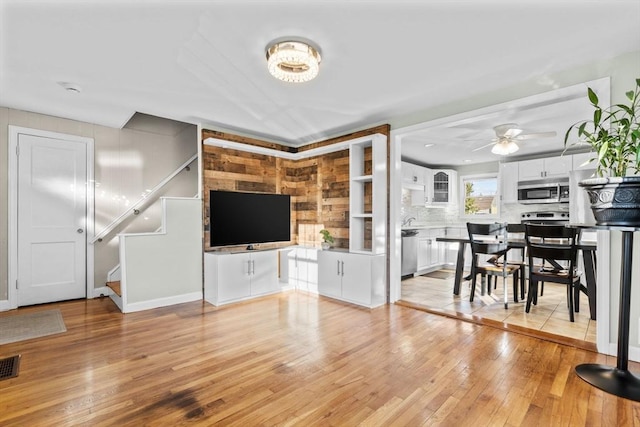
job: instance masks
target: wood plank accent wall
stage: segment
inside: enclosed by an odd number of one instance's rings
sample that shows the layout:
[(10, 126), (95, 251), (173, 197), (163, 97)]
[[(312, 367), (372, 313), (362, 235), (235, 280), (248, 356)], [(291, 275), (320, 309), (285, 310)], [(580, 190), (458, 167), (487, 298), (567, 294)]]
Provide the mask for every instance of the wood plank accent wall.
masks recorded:
[[(349, 150), (344, 150), (297, 161), (250, 153), (225, 148), (203, 145), (203, 179), (205, 250), (209, 249), (209, 190), (247, 191), (286, 194), (291, 195), (292, 204), (291, 227), (292, 244), (296, 243), (309, 246), (319, 246), (321, 239), (319, 232), (323, 227), (330, 230), (335, 239), (334, 247), (349, 249)], [(283, 147), (273, 147), (272, 143), (204, 129), (202, 135), (203, 141), (210, 137), (264, 147), (282, 149)], [(386, 125), (321, 142), (314, 146), (322, 146), (377, 133), (385, 134), (388, 139), (390, 127)], [(368, 153), (368, 168), (371, 168), (371, 154)], [(310, 146), (304, 146), (300, 151), (306, 150)]]

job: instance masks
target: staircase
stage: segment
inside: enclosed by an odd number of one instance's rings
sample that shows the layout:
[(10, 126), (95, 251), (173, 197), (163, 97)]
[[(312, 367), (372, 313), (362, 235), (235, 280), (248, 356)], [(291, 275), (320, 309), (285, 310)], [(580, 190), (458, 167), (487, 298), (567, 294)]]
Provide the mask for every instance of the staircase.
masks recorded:
[[(193, 254), (194, 242), (198, 254), (193, 258), (201, 264), (202, 238), (202, 205), (198, 193), (197, 155), (194, 155), (154, 187), (143, 194), (141, 198), (105, 227), (92, 240), (93, 245), (102, 245), (102, 251), (111, 247), (117, 250), (119, 261), (107, 274), (106, 286), (109, 296), (122, 312), (132, 312), (202, 298), (202, 278), (192, 277), (197, 283), (197, 287), (189, 285), (180, 289), (175, 289), (176, 284), (182, 281), (169, 271), (157, 278), (157, 272), (163, 270), (167, 265), (177, 271), (181, 270), (181, 265), (192, 265), (191, 259), (173, 263), (187, 253)], [(175, 254), (175, 248), (182, 248), (183, 254)], [(173, 277), (176, 283), (167, 283), (167, 277)], [(197, 196), (174, 197), (185, 193)], [(185, 272), (185, 277), (191, 277), (191, 272)], [(201, 267), (193, 265), (199, 272)], [(140, 268), (146, 264), (145, 270)]]

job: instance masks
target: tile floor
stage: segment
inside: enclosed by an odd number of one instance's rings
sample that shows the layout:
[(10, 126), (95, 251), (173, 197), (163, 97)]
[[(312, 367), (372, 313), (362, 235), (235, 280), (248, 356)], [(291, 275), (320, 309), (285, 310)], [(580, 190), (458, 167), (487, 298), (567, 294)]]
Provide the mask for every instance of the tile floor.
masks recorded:
[(526, 299), (517, 303), (513, 302), (511, 278), (506, 286), (509, 297), (508, 309), (504, 310), (502, 279), (498, 279), (497, 289), (492, 290), (491, 295), (480, 296), (480, 282), (476, 287), (476, 294), (473, 302), (469, 302), (470, 282), (464, 280), (461, 286), (461, 295), (457, 296), (453, 295), (453, 285), (454, 273), (451, 269), (446, 271), (450, 277), (445, 279), (429, 277), (424, 275), (402, 280), (401, 300), (418, 303), (432, 308), (467, 314), (543, 331), (554, 334), (595, 343), (596, 339), (596, 321), (590, 320), (587, 296), (581, 293), (580, 300), (580, 312), (575, 314), (575, 322), (570, 322), (566, 299), (566, 286), (552, 283), (544, 283), (544, 295), (538, 297), (538, 304), (531, 307), (530, 313), (525, 312)]

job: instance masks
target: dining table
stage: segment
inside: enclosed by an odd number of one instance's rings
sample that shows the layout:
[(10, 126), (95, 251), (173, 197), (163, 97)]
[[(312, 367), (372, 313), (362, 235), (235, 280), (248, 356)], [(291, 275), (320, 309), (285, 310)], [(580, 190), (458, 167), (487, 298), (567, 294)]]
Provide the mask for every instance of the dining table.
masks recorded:
[[(591, 319), (596, 321), (596, 259), (597, 245), (595, 241), (580, 241), (577, 246), (578, 250), (582, 253), (582, 257), (584, 265), (585, 284), (581, 284), (581, 290), (586, 294), (588, 299)], [(457, 243), (458, 247), (453, 290), (454, 295), (459, 295), (462, 282), (464, 278), (464, 269), (466, 248), (470, 241), (468, 237), (437, 237), (436, 242), (453, 243)], [(519, 238), (509, 238), (507, 242), (508, 249), (524, 249), (526, 245), (525, 239)], [(576, 301), (575, 310), (579, 311), (579, 302)]]

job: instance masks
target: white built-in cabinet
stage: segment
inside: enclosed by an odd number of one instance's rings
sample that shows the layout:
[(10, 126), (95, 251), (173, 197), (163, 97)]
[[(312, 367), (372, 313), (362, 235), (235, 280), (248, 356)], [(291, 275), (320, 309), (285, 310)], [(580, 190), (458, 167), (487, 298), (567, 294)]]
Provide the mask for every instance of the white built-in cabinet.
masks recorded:
[(318, 289), (318, 249), (299, 246), (280, 250), (280, 266), (286, 266), (286, 269), (281, 267), (281, 282), (287, 282), (290, 287), (301, 290), (317, 293)]
[(350, 179), (349, 248), (350, 252), (375, 255), (384, 253), (386, 249), (386, 212), (387, 186), (386, 165), (387, 161), (386, 144), (386, 137), (379, 134), (354, 140), (350, 145)]
[[(318, 294), (368, 307), (374, 307), (386, 303), (386, 262), (385, 258), (386, 244), (386, 232), (387, 168), (386, 137), (381, 134), (356, 139), (350, 143), (350, 178), (349, 251), (333, 250), (318, 251)], [(408, 178), (413, 182), (419, 182), (419, 176)]]
[(318, 294), (325, 296), (372, 308), (384, 304), (386, 300), (385, 285), (386, 281), (385, 274), (385, 255), (379, 255), (374, 256), (337, 251), (320, 251), (318, 255)]
[(204, 299), (214, 305), (220, 305), (280, 291), (280, 286), (278, 280), (278, 250), (262, 251), (233, 253), (227, 252), (208, 252), (204, 254)]
[(568, 177), (569, 172), (572, 168), (572, 160), (571, 156), (559, 156), (555, 157), (552, 157), (519, 161), (519, 173), (518, 177), (519, 181), (533, 180), (545, 178), (551, 178)]
[(219, 305), (280, 291), (284, 286), (311, 292), (319, 292), (326, 296), (368, 307), (374, 307), (386, 303), (386, 278), (387, 168), (387, 137), (379, 133), (348, 141), (349, 157), (349, 251), (321, 250), (297, 246), (274, 250), (238, 252), (207, 252), (204, 256), (205, 284), (205, 300), (215, 305)]

